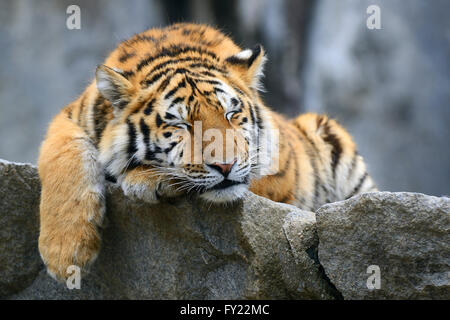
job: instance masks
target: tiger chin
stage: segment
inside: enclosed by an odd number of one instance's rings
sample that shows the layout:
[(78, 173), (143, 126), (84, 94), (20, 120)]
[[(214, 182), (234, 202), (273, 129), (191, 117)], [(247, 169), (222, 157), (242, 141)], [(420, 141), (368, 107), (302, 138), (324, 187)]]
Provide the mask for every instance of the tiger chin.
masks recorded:
[[(66, 106), (52, 121), (41, 147), (38, 165), (41, 184), (39, 251), (50, 275), (59, 280), (67, 279), (66, 269), (73, 264), (86, 271), (99, 253), (101, 241), (99, 232), (105, 212), (105, 180), (116, 182), (128, 197), (156, 204), (161, 198), (192, 194), (207, 202), (226, 203), (242, 198), (249, 191), (272, 200), (291, 204), (311, 211), (325, 203), (345, 199), (360, 193), (377, 190), (350, 135), (335, 121), (323, 115), (305, 114), (293, 119), (287, 119), (267, 108), (259, 94), (266, 56), (260, 44), (252, 49), (241, 49), (228, 37), (210, 26), (191, 24), (176, 24), (165, 28), (148, 30), (121, 43), (96, 70), (94, 80), (76, 100)], [(214, 152), (205, 152), (199, 161), (193, 161), (199, 148), (207, 151), (213, 139), (215, 144)], [(262, 143), (269, 140), (278, 140), (276, 148), (264, 148)], [(235, 151), (217, 156), (221, 148)], [(227, 139), (212, 138), (212, 132), (221, 135)], [(194, 131), (204, 138), (199, 140), (194, 138)], [(228, 139), (228, 131), (237, 133)]]

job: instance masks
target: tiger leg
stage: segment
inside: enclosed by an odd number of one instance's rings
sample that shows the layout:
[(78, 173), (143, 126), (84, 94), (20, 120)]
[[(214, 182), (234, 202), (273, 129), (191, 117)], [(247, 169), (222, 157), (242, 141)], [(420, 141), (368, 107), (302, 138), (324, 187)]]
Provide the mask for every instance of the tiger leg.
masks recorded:
[(101, 241), (98, 228), (101, 226), (105, 209), (104, 198), (104, 176), (97, 158), (97, 151), (83, 130), (69, 119), (65, 113), (61, 113), (52, 122), (46, 137), (41, 147), (38, 165), (39, 174), (42, 184), (40, 208), (40, 224), (39, 251), (50, 275), (59, 280), (63, 280), (68, 277), (67, 268), (72, 265), (76, 265), (84, 271), (96, 258), (99, 250)]
[(368, 172), (365, 160), (357, 151), (357, 147), (353, 139), (346, 129), (340, 125), (335, 119), (329, 119), (325, 116), (318, 115), (318, 120), (321, 136), (325, 145), (329, 146), (331, 150), (330, 157), (327, 162), (331, 164), (332, 174), (332, 180), (335, 180), (337, 200), (344, 200), (356, 195), (368, 192), (378, 191), (377, 187)]
[(320, 178), (319, 185), (325, 186), (324, 190), (319, 189), (316, 193), (315, 199), (316, 207), (327, 202), (337, 201), (347, 199), (355, 195), (367, 192), (377, 191), (377, 187), (368, 173), (364, 159), (357, 151), (357, 147), (353, 139), (346, 129), (341, 126), (335, 119), (329, 119), (326, 115), (322, 115), (311, 113), (306, 113), (294, 119), (293, 124), (296, 128), (303, 136), (307, 142), (312, 154), (316, 155), (317, 162), (316, 167), (317, 172), (316, 179)]

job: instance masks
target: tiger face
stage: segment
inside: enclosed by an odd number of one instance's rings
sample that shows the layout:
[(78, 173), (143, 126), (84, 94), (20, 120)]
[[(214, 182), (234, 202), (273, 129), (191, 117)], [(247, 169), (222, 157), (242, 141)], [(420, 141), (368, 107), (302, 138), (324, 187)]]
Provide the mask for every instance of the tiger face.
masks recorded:
[(251, 179), (258, 175), (258, 164), (256, 155), (259, 148), (257, 132), (263, 127), (263, 123), (269, 126), (264, 114), (258, 107), (257, 87), (264, 59), (263, 49), (259, 46), (252, 50), (246, 50), (223, 61), (214, 56), (193, 50), (188, 55), (176, 56), (176, 67), (173, 59), (157, 61), (141, 69), (139, 73), (130, 74), (119, 69), (101, 66), (97, 69), (96, 80), (98, 90), (114, 107), (114, 119), (105, 130), (110, 133), (100, 143), (100, 157), (108, 172), (120, 178), (127, 170), (141, 166), (160, 178), (162, 188), (173, 188), (176, 192), (196, 193), (204, 200), (211, 202), (228, 202), (241, 198), (248, 189)]

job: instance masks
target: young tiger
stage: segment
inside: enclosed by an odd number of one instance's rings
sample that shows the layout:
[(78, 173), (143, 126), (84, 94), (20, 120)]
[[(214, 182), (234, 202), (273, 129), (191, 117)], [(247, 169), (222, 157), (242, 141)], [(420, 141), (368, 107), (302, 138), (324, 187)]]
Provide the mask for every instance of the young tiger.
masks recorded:
[[(39, 250), (50, 274), (60, 280), (65, 279), (67, 266), (87, 267), (96, 257), (100, 247), (99, 231), (105, 211), (105, 179), (117, 182), (127, 196), (142, 199), (149, 203), (156, 203), (160, 198), (192, 193), (209, 202), (229, 202), (243, 197), (247, 190), (276, 201), (287, 203), (312, 211), (325, 203), (345, 199), (359, 193), (376, 190), (351, 137), (337, 122), (323, 115), (305, 114), (293, 120), (288, 120), (266, 107), (258, 94), (265, 58), (263, 47), (257, 46), (253, 49), (242, 50), (229, 38), (217, 30), (206, 25), (176, 24), (162, 29), (151, 29), (122, 42), (96, 70), (96, 78), (78, 98), (63, 109), (53, 120), (41, 148), (38, 164), (42, 188), (40, 208), (40, 225)], [(200, 134), (213, 129), (225, 135), (228, 129), (239, 131), (238, 138), (224, 139), (223, 146), (230, 146), (237, 151), (218, 160), (213, 154), (204, 156), (200, 162), (192, 163), (193, 151), (186, 161), (177, 161), (197, 147), (207, 148), (207, 139), (188, 144), (183, 137), (194, 135), (195, 123), (200, 123)], [(262, 158), (277, 159), (279, 170), (273, 174), (267, 175), (254, 154), (259, 153)], [(278, 132), (278, 150), (267, 148), (262, 152), (261, 141), (271, 137), (269, 132)]]

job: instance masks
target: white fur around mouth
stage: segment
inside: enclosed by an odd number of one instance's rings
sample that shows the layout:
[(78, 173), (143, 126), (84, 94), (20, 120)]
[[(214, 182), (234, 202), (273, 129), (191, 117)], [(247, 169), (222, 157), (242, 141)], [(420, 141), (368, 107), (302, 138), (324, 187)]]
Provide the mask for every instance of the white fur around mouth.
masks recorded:
[(209, 190), (201, 194), (200, 198), (208, 202), (221, 203), (231, 202), (239, 199), (244, 196), (248, 189), (248, 184), (237, 184), (223, 189), (213, 190)]

